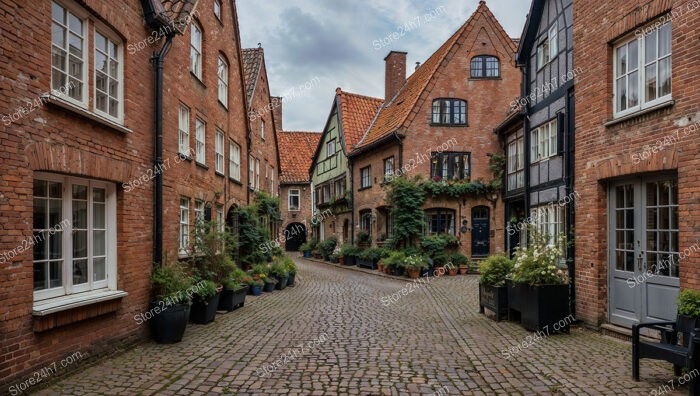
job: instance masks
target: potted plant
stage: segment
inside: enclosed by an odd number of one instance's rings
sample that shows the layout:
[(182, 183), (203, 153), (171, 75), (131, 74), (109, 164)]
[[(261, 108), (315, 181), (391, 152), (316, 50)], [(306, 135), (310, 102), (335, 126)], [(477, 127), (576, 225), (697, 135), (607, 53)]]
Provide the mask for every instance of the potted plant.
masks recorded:
[(335, 251), (338, 239), (334, 236), (331, 236), (318, 244), (317, 247), (323, 259), (327, 261), (329, 260), (331, 256)]
[(377, 264), (380, 258), (382, 253), (382, 249), (376, 248), (369, 248), (362, 251), (358, 256), (358, 261), (357, 265), (361, 267), (372, 269), (377, 269)]
[(243, 279), (243, 280), (249, 287), (249, 294), (253, 295), (254, 296), (258, 296), (261, 294), (263, 285), (264, 285), (264, 282), (258, 279), (254, 279), (252, 276), (248, 276)]
[(307, 243), (303, 243), (300, 247), (300, 251), (303, 255), (303, 257), (308, 258), (312, 257), (311, 256), (311, 253), (314, 248), (312, 244), (309, 242), (305, 242)]
[[(528, 227), (529, 240), (527, 248), (519, 247), (515, 249), (514, 264), (511, 280), (508, 284), (509, 317), (516, 318), (519, 314), (522, 325), (528, 330), (537, 331), (547, 328), (553, 328), (554, 324), (569, 316), (569, 279), (565, 264), (564, 252), (566, 245), (565, 235), (561, 234), (551, 243), (552, 238), (542, 233), (536, 227)], [(561, 331), (565, 332), (570, 331), (568, 323)]]
[(341, 246), (339, 253), (339, 260), (342, 265), (346, 265), (351, 266), (356, 264), (356, 257), (358, 253), (358, 248), (351, 244), (345, 244)]
[(288, 279), (287, 286), (294, 286), (295, 284), (295, 279), (297, 271), (296, 265), (292, 259), (288, 257), (285, 257), (283, 261), (286, 267), (287, 271), (289, 275)]
[(427, 260), (424, 256), (416, 255), (411, 255), (406, 257), (403, 264), (408, 274), (409, 278), (416, 279), (420, 277), (422, 271), (430, 267)]
[(437, 253), (433, 258), (433, 262), (434, 272), (435, 276), (439, 277), (443, 276), (447, 273), (447, 269), (445, 268), (447, 261), (447, 256), (443, 253)]
[(282, 290), (286, 288), (288, 283), (289, 274), (287, 268), (283, 262), (277, 262), (273, 264), (270, 270), (270, 273), (275, 279), (277, 281), (276, 286), (278, 290)]
[(221, 289), (213, 282), (209, 280), (199, 280), (194, 287), (195, 292), (193, 296), (193, 300), (190, 317), (190, 321), (197, 324), (208, 324), (214, 320), (217, 312)]
[(403, 270), (404, 261), (406, 260), (406, 254), (402, 251), (391, 251), (388, 255), (388, 257), (382, 258), (379, 263), (380, 263), (381, 269), (378, 271), (382, 271), (388, 274), (393, 274), (400, 271), (402, 272)]
[(513, 269), (513, 262), (505, 256), (499, 255), (489, 257), (480, 264), (479, 299), (480, 313), (484, 313), (484, 309), (487, 308), (496, 314), (496, 321), (500, 321), (502, 317), (507, 316), (508, 312), (508, 291), (506, 285), (506, 277), (510, 274)]
[(244, 305), (245, 299), (249, 286), (242, 281), (246, 276), (245, 272), (237, 267), (231, 274), (229, 278), (224, 283), (224, 287), (220, 295), (218, 309), (224, 311), (230, 312)]
[(367, 246), (371, 245), (371, 234), (366, 231), (362, 231), (357, 234), (357, 240), (359, 245), (362, 245)]
[(277, 280), (271, 277), (264, 274), (261, 274), (261, 280), (264, 282), (263, 289), (264, 292), (269, 293), (273, 292), (276, 286), (277, 282)]
[(464, 255), (460, 253), (454, 253), (449, 256), (449, 260), (453, 265), (459, 269), (459, 273), (463, 275), (468, 273), (469, 269), (469, 264), (470, 260)]
[(694, 329), (700, 327), (700, 291), (685, 289), (678, 295), (678, 306), (677, 311), (679, 320), (683, 329)]
[(152, 335), (157, 343), (168, 344), (180, 342), (184, 335), (190, 314), (190, 289), (192, 285), (192, 280), (185, 271), (181, 264), (176, 263), (171, 265), (157, 268), (151, 277), (152, 290), (155, 298), (148, 309), (154, 314), (149, 323)]

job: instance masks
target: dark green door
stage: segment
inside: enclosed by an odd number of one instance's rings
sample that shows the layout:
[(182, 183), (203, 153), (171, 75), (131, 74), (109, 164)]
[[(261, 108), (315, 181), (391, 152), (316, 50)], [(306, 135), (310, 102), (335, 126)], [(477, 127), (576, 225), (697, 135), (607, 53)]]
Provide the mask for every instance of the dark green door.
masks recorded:
[(472, 209), (472, 257), (484, 257), (489, 255), (490, 251), (490, 231), (489, 208), (485, 206), (479, 206)]

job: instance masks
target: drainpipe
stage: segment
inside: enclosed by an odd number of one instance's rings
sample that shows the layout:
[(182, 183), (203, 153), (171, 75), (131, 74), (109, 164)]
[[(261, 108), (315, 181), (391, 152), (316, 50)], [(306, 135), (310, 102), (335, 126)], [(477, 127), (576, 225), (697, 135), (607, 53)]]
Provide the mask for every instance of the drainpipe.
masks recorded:
[[(154, 161), (154, 169), (161, 170), (163, 165), (163, 70), (164, 60), (170, 49), (174, 38), (174, 34), (167, 34), (165, 43), (160, 51), (155, 54), (151, 60), (154, 66), (155, 82), (155, 114), (154, 118), (155, 130)], [(154, 230), (155, 234), (154, 243), (154, 263), (156, 267), (161, 267), (163, 259), (163, 180), (162, 171), (157, 171), (155, 177), (154, 214)]]

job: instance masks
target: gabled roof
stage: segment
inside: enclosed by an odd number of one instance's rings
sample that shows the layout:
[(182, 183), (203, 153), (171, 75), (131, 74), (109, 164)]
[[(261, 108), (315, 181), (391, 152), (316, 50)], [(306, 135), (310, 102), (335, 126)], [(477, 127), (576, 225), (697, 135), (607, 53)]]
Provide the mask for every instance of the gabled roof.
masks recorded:
[(253, 95), (255, 91), (256, 84), (259, 78), (264, 60), (264, 50), (261, 48), (248, 48), (242, 50), (242, 58), (244, 69), (244, 77), (248, 102), (251, 103)]
[(518, 49), (516, 59), (516, 63), (522, 65), (526, 63), (528, 59), (537, 38), (539, 26), (543, 15), (546, 0), (533, 0), (523, 30), (520, 40), (518, 44)]
[(284, 184), (305, 183), (309, 183), (309, 169), (311, 165), (313, 156), (322, 134), (318, 132), (307, 132), (285, 131), (278, 133), (279, 150), (280, 160), (280, 182)]
[(348, 151), (358, 143), (373, 121), (383, 103), (382, 99), (360, 95), (343, 91), (341, 88), (337, 88), (336, 93), (338, 97), (341, 117), (342, 130), (345, 141), (345, 146)]
[(378, 142), (407, 125), (411, 121), (410, 117), (420, 98), (453, 48), (464, 35), (472, 31), (478, 19), (484, 17), (489, 19), (495, 27), (496, 33), (501, 36), (502, 41), (508, 45), (515, 52), (516, 46), (486, 5), (485, 1), (481, 1), (479, 6), (469, 19), (424, 63), (412, 74), (394, 98), (387, 98), (387, 102), (381, 110), (375, 120), (355, 148), (357, 150), (365, 149), (373, 144)]

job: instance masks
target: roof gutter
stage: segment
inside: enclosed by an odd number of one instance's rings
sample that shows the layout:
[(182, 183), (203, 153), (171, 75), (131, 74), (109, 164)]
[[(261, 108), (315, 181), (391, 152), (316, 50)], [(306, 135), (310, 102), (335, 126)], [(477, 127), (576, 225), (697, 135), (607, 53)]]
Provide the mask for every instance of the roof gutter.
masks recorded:
[(376, 141), (369, 144), (358, 149), (353, 150), (352, 152), (348, 154), (348, 157), (354, 158), (368, 151), (373, 148), (380, 146), (389, 142), (394, 139), (400, 140), (406, 137), (397, 130), (387, 135)]

